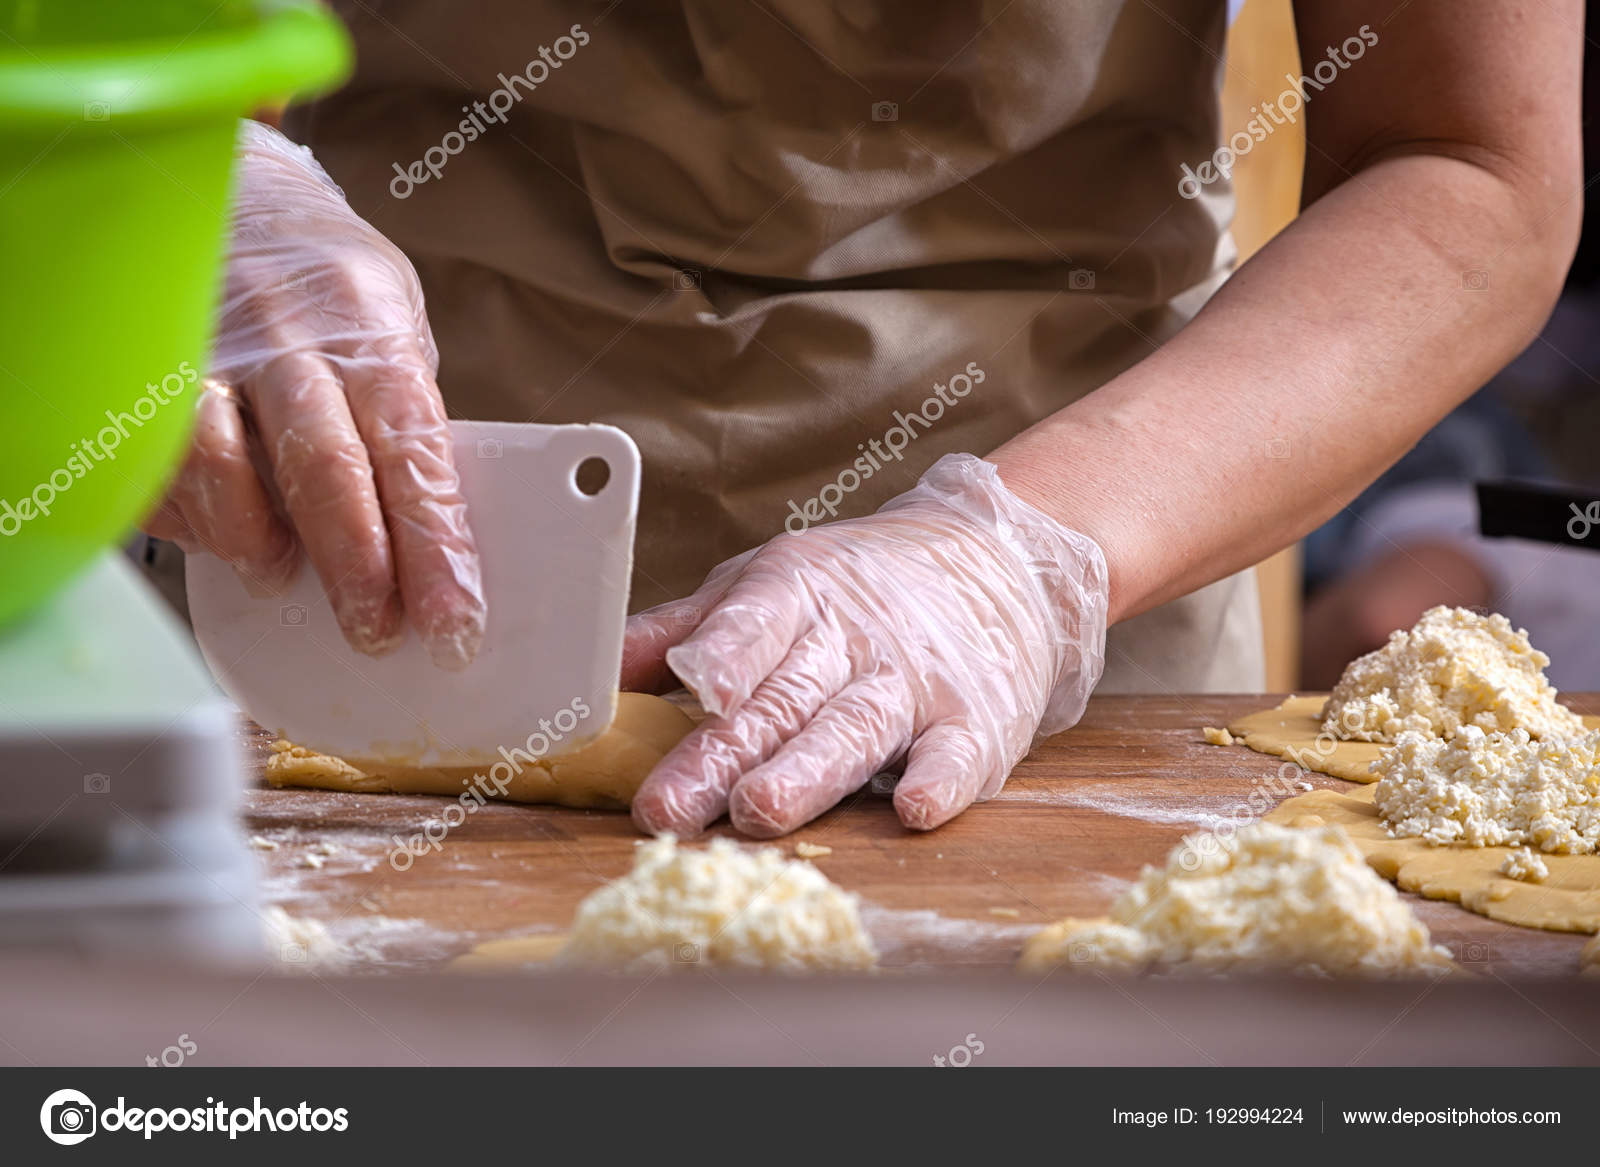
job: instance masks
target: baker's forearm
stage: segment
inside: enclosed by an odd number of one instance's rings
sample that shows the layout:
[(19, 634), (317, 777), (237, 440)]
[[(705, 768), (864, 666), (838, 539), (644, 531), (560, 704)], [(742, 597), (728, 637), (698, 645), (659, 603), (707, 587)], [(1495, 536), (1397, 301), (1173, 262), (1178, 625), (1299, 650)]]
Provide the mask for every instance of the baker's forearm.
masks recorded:
[(1096, 538), (1111, 565), (1111, 618), (1123, 619), (1260, 560), (1329, 518), (1533, 338), (1557, 295), (1575, 240), (1582, 193), (1566, 173), (1512, 179), (1471, 159), (1413, 152), (1376, 162), (1322, 198), (1230, 280), (1186, 329), (1129, 371), (1011, 440), (990, 456), (1013, 491), (1059, 520)]

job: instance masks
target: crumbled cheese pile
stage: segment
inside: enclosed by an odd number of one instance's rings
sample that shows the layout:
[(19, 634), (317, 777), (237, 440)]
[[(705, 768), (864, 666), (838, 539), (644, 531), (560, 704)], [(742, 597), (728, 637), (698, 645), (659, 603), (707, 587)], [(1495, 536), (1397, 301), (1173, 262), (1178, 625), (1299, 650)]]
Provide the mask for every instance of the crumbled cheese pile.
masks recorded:
[(1486, 731), (1525, 730), (1531, 738), (1546, 739), (1584, 733), (1582, 720), (1556, 701), (1557, 693), (1542, 673), (1550, 659), (1531, 645), (1526, 634), (1499, 614), (1484, 617), (1465, 609), (1440, 606), (1429, 610), (1411, 630), (1393, 632), (1385, 646), (1350, 663), (1323, 710), (1323, 731), (1345, 740), (1393, 742), (1406, 730), (1447, 738), (1460, 727), (1475, 726)]
[(1210, 974), (1232, 971), (1290, 970), (1319, 975), (1388, 976), (1450, 968), (1448, 952), (1432, 945), (1428, 931), (1389, 884), (1370, 869), (1342, 829), (1336, 826), (1298, 829), (1257, 821), (1228, 836), (1203, 834), (1187, 838), (1168, 857), (1163, 868), (1146, 866), (1139, 880), (1114, 903), (1107, 921), (1065, 921), (1036, 935), (1027, 943), (1019, 968), (1040, 973), (1065, 963), (1084, 971), (1165, 971)]
[(683, 969), (700, 965), (798, 971), (866, 969), (876, 965), (876, 952), (860, 921), (857, 897), (841, 890), (808, 862), (787, 860), (776, 848), (746, 850), (725, 839), (714, 840), (707, 849), (681, 850), (669, 835), (639, 845), (632, 871), (589, 895), (577, 908), (569, 942), (556, 959), (560, 962), (603, 966), (630, 971)]
[(1510, 878), (1528, 882), (1538, 883), (1549, 877), (1549, 867), (1540, 856), (1533, 853), (1529, 847), (1523, 846), (1510, 851), (1501, 864), (1500, 873)]
[(1600, 850), (1600, 730), (1568, 739), (1532, 741), (1524, 730), (1490, 734), (1470, 725), (1447, 741), (1408, 731), (1373, 764), (1373, 772), (1381, 776), (1374, 789), (1374, 803), (1392, 836), (1420, 838), (1437, 845), (1459, 843), (1472, 846), (1529, 845), (1546, 852), (1582, 854)]

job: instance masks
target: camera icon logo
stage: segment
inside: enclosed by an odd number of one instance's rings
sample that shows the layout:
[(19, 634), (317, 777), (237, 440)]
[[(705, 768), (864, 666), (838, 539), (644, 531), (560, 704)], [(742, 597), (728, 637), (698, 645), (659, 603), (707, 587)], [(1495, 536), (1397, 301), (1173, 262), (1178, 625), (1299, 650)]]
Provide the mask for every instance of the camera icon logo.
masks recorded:
[(674, 272), (674, 285), (677, 290), (683, 291), (700, 289), (701, 285), (701, 272), (691, 269), (684, 269)]
[(292, 964), (308, 964), (308, 953), (304, 944), (297, 942), (285, 942), (280, 945), (279, 955), (282, 962)]
[(1265, 447), (1266, 458), (1274, 460), (1288, 460), (1291, 456), (1291, 445), (1289, 439), (1280, 437), (1267, 440)]
[(1457, 962), (1461, 964), (1479, 964), (1490, 963), (1493, 959), (1493, 954), (1489, 945), (1481, 941), (1464, 941), (1455, 945)]
[(674, 946), (673, 955), (675, 962), (687, 964), (700, 963), (700, 949), (698, 945), (687, 942), (682, 942)]
[(307, 272), (296, 270), (283, 275), (281, 283), (284, 290), (299, 291), (306, 289), (308, 282)]
[(881, 772), (870, 778), (869, 787), (871, 793), (878, 796), (892, 796), (898, 781), (897, 776), (891, 773)]
[(97, 1107), (86, 1095), (76, 1090), (62, 1089), (50, 1094), (41, 1106), (40, 1119), (42, 1130), (51, 1141), (61, 1145), (76, 1145), (95, 1134), (97, 1127)]
[(871, 109), (871, 119), (875, 122), (896, 122), (898, 118), (898, 106), (896, 102), (880, 101), (872, 104)]
[(84, 778), (84, 794), (99, 795), (110, 794), (111, 780), (108, 774), (101, 772), (87, 773)]
[(1463, 272), (1463, 286), (1464, 290), (1479, 291), (1487, 290), (1489, 285), (1489, 275), (1488, 271), (1475, 269)]
[(1076, 291), (1094, 290), (1096, 286), (1096, 273), (1089, 269), (1074, 269), (1069, 273), (1068, 280), (1069, 289)]
[(483, 438), (478, 440), (476, 447), (476, 456), (482, 460), (491, 460), (500, 459), (503, 455), (503, 441), (496, 438)]
[(85, 102), (83, 116), (85, 121), (92, 122), (106, 122), (110, 120), (111, 110), (109, 103), (101, 101)]
[(291, 604), (280, 607), (280, 625), (286, 627), (304, 627), (307, 622), (308, 612), (305, 606), (297, 604)]

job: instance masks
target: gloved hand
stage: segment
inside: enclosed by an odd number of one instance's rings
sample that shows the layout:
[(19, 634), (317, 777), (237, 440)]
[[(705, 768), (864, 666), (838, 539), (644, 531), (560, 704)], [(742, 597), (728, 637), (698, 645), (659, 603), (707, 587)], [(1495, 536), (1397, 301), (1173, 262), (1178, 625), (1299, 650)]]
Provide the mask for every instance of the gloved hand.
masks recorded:
[(408, 617), (436, 664), (457, 670), (469, 663), (481, 643), (486, 615), (478, 558), (453, 460), (446, 415), (435, 381), (438, 359), (415, 271), (403, 253), (351, 210), (342, 193), (307, 151), (268, 127), (245, 121), (238, 144), (233, 230), (224, 301), (211, 372), (200, 400), (191, 452), (163, 504), (146, 523), (147, 533), (228, 559), (257, 594), (280, 591), (296, 575), (302, 548), (319, 575), (349, 644), (362, 652), (379, 655), (402, 642)]
[(1034, 741), (1073, 725), (1103, 670), (1109, 579), (1102, 551), (1090, 538), (1063, 527), (1006, 490), (994, 465), (970, 455), (948, 455), (876, 514), (784, 535), (715, 569), (694, 596), (649, 610), (630, 621), (623, 667), (623, 687), (665, 688), (671, 670), (713, 715), (664, 757), (633, 799), (633, 818), (644, 831), (695, 835), (726, 811), (739, 831), (762, 838), (782, 835), (816, 817), (904, 754), (907, 764), (893, 796), (900, 819), (908, 827), (929, 830), (997, 791)]

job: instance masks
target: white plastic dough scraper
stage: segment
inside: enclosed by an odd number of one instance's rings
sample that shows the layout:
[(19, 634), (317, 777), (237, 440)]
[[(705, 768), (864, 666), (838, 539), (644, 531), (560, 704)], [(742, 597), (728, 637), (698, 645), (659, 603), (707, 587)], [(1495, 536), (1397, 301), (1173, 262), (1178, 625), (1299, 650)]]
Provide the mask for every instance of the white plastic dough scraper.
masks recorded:
[(603, 733), (614, 715), (624, 634), (640, 473), (639, 450), (623, 431), (604, 425), (544, 425), (453, 421), (457, 466), (481, 558), (488, 619), (482, 647), (467, 669), (453, 674), (434, 665), (412, 629), (398, 650), (375, 659), (347, 646), (316, 572), (306, 563), (286, 595), (252, 598), (229, 565), (208, 554), (189, 555), (186, 570), (190, 611), (199, 645), (214, 674), (242, 709), (264, 727), (313, 750), (361, 762), (416, 766), (479, 766), (511, 757), (557, 755)]

